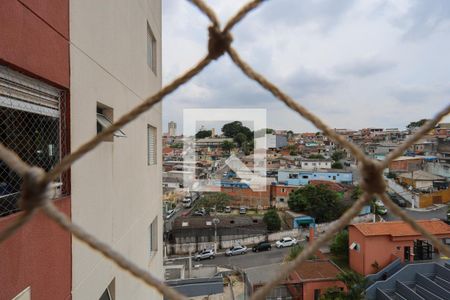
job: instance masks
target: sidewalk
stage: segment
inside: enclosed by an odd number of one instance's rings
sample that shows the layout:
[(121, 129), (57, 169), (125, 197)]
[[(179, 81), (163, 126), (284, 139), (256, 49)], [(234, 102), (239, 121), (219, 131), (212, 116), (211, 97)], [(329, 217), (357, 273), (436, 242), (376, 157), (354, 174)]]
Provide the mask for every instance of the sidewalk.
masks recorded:
[(433, 205), (426, 208), (404, 208), (407, 210), (421, 212), (428, 212), (440, 209), (447, 206), (448, 205), (442, 204), (433, 204)]

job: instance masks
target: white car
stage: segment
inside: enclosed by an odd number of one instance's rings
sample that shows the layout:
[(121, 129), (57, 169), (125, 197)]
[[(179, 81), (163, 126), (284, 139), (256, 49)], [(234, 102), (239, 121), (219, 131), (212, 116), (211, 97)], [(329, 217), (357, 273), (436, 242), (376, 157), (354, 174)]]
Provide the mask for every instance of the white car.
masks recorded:
[(297, 244), (299, 242), (294, 238), (289, 237), (285, 237), (280, 240), (276, 242), (276, 247), (279, 248), (289, 247)]
[(203, 250), (196, 254), (194, 259), (197, 261), (198, 261), (206, 259), (213, 259), (215, 258), (215, 254), (214, 250), (210, 249), (203, 249)]

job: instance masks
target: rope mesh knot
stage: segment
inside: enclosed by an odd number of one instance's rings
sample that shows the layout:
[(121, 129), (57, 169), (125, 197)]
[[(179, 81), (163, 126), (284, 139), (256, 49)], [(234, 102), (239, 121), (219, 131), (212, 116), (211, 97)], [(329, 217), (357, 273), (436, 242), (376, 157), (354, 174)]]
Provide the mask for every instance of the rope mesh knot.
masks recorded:
[(381, 165), (377, 162), (372, 160), (368, 160), (362, 164), (360, 170), (362, 178), (360, 183), (362, 188), (366, 191), (371, 194), (381, 194), (385, 192), (386, 188), (386, 184), (384, 179), (382, 175), (382, 169)]
[(22, 188), (22, 196), (19, 203), (20, 208), (25, 211), (32, 211), (39, 207), (41, 207), (48, 198), (49, 193), (50, 185), (42, 181), (45, 174), (44, 170), (40, 168), (36, 167), (30, 167), (23, 177)]
[(230, 33), (228, 32), (223, 32), (216, 26), (210, 26), (208, 29), (209, 33), (208, 50), (208, 56), (213, 59), (216, 59), (223, 55), (225, 52), (229, 47), (233, 39)]

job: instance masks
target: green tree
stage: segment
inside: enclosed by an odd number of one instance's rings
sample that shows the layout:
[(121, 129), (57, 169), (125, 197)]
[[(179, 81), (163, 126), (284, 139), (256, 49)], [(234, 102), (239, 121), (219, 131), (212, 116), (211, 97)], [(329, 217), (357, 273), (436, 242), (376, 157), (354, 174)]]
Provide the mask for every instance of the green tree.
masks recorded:
[(229, 204), (233, 198), (227, 194), (222, 192), (212, 192), (210, 193), (205, 193), (197, 202), (197, 207), (203, 207), (208, 210), (211, 210), (211, 208), (214, 208), (218, 210), (222, 210), (227, 206), (229, 206)]
[(295, 190), (297, 191), (292, 191), (289, 195), (288, 205), (290, 209), (296, 212), (304, 212), (307, 210), (308, 204), (308, 199), (307, 199), (305, 194), (300, 192), (299, 190)]
[(337, 162), (341, 160), (346, 157), (346, 155), (345, 151), (337, 150), (339, 151), (335, 151), (332, 155), (331, 158), (336, 162)]
[(363, 191), (359, 185), (358, 185), (352, 190), (351, 195), (351, 199), (356, 201), (357, 200), (358, 200), (363, 193)]
[(337, 279), (341, 281), (345, 284), (347, 288), (346, 297), (345, 299), (354, 300), (361, 300), (365, 299), (365, 290), (367, 282), (365, 277), (355, 272), (351, 271), (345, 271), (337, 274)]
[(227, 137), (234, 138), (240, 133), (244, 134), (246, 136), (247, 140), (249, 140), (253, 139), (253, 133), (248, 127), (244, 126), (243, 126), (242, 122), (238, 121), (236, 121), (229, 123), (225, 124), (222, 128), (222, 133)]
[(342, 162), (341, 164), (338, 160), (337, 162), (334, 162), (331, 166), (331, 168), (336, 169), (343, 169), (343, 167)]
[(212, 131), (210, 130), (201, 130), (197, 132), (195, 136), (198, 139), (206, 138), (207, 137), (211, 137), (212, 133)]
[(305, 212), (315, 218), (317, 222), (327, 222), (335, 220), (342, 214), (344, 207), (340, 201), (337, 193), (329, 189), (324, 185), (312, 186), (314, 185), (308, 185), (303, 188), (294, 191), (290, 193), (288, 203), (290, 209), (297, 212)]
[(347, 289), (347, 292), (342, 291), (337, 287), (328, 288), (325, 293), (321, 296), (320, 300), (330, 300), (334, 299), (343, 300), (361, 300), (365, 299), (365, 290), (367, 281), (364, 277), (359, 274), (352, 271), (345, 271), (340, 273), (336, 276), (338, 280), (342, 281), (346, 285)]
[(336, 258), (341, 259), (343, 259), (348, 262), (349, 252), (349, 238), (348, 231), (344, 230), (345, 231), (340, 231), (334, 238), (330, 246), (330, 251), (332, 255)]
[(183, 143), (179, 142), (178, 143), (174, 143), (170, 145), (170, 148), (178, 149), (183, 148)]
[(413, 122), (411, 122), (407, 125), (407, 129), (412, 129), (414, 128), (423, 126), (428, 120), (429, 119), (421, 119), (421, 120)]
[(270, 134), (274, 133), (274, 130), (270, 128), (266, 128), (266, 134)]
[(243, 133), (241, 132), (239, 133), (233, 138), (234, 142), (239, 146), (237, 147), (242, 147), (247, 140), (247, 136)]
[(223, 141), (221, 147), (223, 148), (221, 149), (228, 152), (229, 154), (230, 152), (235, 146), (235, 144), (233, 142), (226, 140), (224, 142)]
[(263, 221), (266, 223), (268, 231), (276, 231), (280, 230), (281, 226), (281, 219), (278, 214), (276, 210), (277, 209), (270, 209), (264, 214)]
[(344, 291), (343, 291), (338, 287), (333, 287), (326, 289), (326, 291), (321, 295), (320, 300), (346, 300), (346, 295)]

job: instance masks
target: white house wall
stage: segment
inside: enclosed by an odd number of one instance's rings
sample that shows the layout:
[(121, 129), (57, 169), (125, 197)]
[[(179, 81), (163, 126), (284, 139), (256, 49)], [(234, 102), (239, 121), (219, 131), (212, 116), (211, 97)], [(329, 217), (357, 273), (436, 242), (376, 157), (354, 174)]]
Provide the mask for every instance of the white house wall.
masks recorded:
[[(143, 98), (157, 91), (161, 85), (161, 2), (154, 0), (78, 0), (70, 2), (70, 35), (72, 43), (70, 47), (71, 73), (71, 146), (73, 150), (96, 134), (96, 103), (100, 102), (114, 108), (114, 120), (141, 102)], [(75, 164), (71, 169), (72, 195), (72, 220), (142, 267), (148, 269), (159, 278), (163, 278), (162, 255), (162, 227), (161, 130), (161, 105), (159, 104), (122, 129), (127, 136), (123, 138), (115, 137), (113, 142), (104, 142)], [(156, 291), (146, 286), (83, 244), (73, 238), (72, 251), (72, 299), (98, 299), (111, 281), (115, 279), (115, 299), (163, 299)], [(157, 39), (157, 77), (147, 64), (147, 21)], [(147, 166), (147, 125), (155, 126), (157, 130), (157, 165)], [(158, 218), (158, 251), (151, 255), (149, 248), (149, 227), (154, 217)]]

